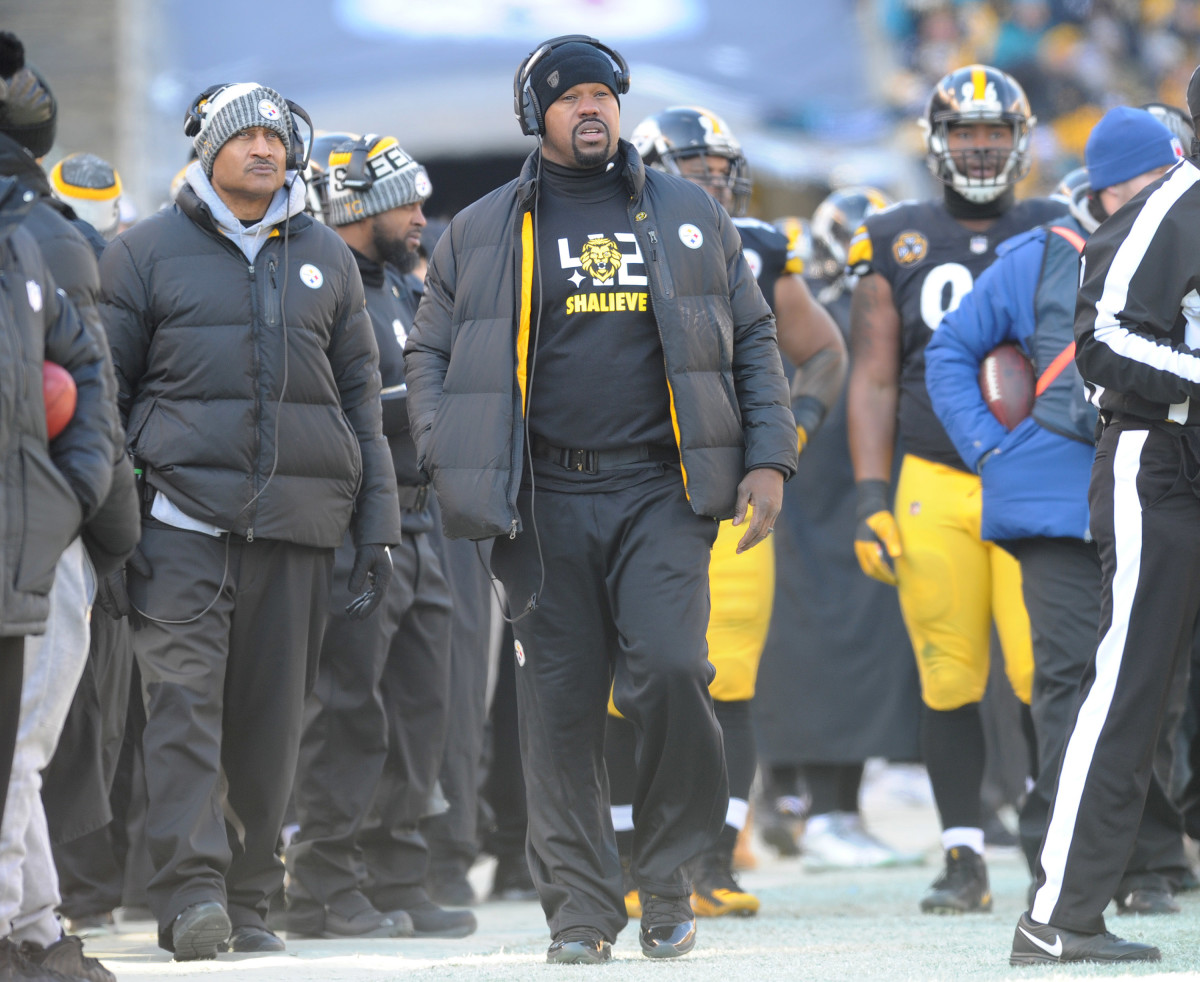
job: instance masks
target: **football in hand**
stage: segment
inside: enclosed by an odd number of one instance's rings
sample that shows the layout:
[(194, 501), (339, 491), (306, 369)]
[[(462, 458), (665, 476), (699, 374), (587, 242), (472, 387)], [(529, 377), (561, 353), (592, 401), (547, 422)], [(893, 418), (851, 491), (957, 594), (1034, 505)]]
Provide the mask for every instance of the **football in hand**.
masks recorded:
[(997, 420), (1007, 429), (1011, 431), (1031, 413), (1035, 392), (1035, 380), (1033, 366), (1029, 359), (1016, 344), (1006, 343), (996, 347), (985, 356), (980, 365), (979, 384), (984, 401)]
[(43, 363), (43, 393), (48, 440), (53, 440), (64, 430), (72, 418), (76, 408), (77, 392), (74, 380), (68, 371), (58, 364), (47, 361)]

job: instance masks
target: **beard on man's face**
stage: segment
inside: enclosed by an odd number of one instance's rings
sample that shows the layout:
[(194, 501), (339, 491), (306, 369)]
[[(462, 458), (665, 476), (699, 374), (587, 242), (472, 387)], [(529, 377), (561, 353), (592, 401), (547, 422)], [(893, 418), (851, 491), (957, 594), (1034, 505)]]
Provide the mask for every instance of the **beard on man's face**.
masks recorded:
[(373, 244), (382, 262), (392, 266), (395, 270), (402, 274), (410, 273), (415, 269), (419, 257), (415, 248), (410, 248), (406, 238), (392, 238), (386, 235), (377, 225), (372, 234)]

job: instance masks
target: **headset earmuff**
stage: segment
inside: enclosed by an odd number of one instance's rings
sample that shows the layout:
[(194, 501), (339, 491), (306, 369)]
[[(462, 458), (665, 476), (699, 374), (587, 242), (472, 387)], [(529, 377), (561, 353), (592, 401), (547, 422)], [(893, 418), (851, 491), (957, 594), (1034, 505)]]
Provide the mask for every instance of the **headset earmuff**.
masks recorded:
[(378, 141), (374, 134), (361, 136), (351, 148), (349, 161), (346, 168), (345, 176), (341, 182), (343, 187), (352, 190), (366, 192), (370, 190), (375, 182), (374, 174), (368, 166), (368, 155), (372, 145)]
[(630, 84), (630, 72), (625, 59), (616, 51), (591, 36), (578, 34), (557, 37), (549, 40), (530, 53), (518, 67), (514, 79), (514, 111), (523, 133), (532, 136), (543, 136), (545, 131), (543, 113), (532, 87), (532, 71), (537, 62), (556, 48), (567, 43), (582, 43), (590, 45), (603, 53), (614, 65), (613, 89), (618, 96), (627, 94)]

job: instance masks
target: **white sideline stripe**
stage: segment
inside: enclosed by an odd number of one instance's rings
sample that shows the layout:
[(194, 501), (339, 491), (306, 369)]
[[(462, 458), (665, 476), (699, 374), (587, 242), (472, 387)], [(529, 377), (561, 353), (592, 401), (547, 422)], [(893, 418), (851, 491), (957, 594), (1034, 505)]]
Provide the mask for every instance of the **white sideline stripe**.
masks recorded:
[(633, 804), (627, 804), (625, 805), (610, 805), (614, 831), (630, 831), (634, 829), (633, 814)]
[(1113, 583), (1112, 622), (1097, 646), (1095, 678), (1066, 746), (1052, 813), (1041, 854), (1041, 864), (1047, 880), (1037, 892), (1030, 913), (1032, 921), (1048, 924), (1061, 894), (1067, 857), (1071, 845), (1082, 796), (1099, 737), (1109, 713), (1127, 639), (1132, 606), (1139, 579), (1142, 542), (1142, 512), (1137, 487), (1141, 453), (1149, 430), (1125, 431), (1119, 435), (1113, 462), (1114, 491), (1113, 509), (1116, 567)]
[[(1200, 169), (1187, 165), (1176, 167), (1165, 182), (1149, 196), (1122, 244), (1118, 247), (1104, 281), (1101, 297), (1095, 305), (1094, 337), (1119, 356), (1193, 382), (1200, 382), (1200, 357), (1178, 352), (1143, 335), (1132, 332), (1121, 324), (1118, 315), (1125, 308), (1130, 282), (1145, 256), (1146, 251), (1167, 211), (1200, 180)], [(1181, 404), (1172, 407), (1171, 418), (1178, 419)], [(1186, 407), (1182, 418), (1186, 422)]]
[(744, 829), (749, 808), (749, 803), (745, 800), (731, 797), (728, 803), (725, 824), (739, 830)]

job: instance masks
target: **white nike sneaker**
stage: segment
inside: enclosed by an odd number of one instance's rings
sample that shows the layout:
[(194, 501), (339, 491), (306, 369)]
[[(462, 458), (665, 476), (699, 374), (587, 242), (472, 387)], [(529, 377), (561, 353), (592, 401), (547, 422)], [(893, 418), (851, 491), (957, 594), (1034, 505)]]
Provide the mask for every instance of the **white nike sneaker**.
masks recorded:
[(833, 812), (811, 817), (806, 826), (802, 844), (804, 868), (811, 871), (864, 868), (877, 868), (919, 864), (924, 860), (920, 854), (903, 853), (890, 847), (873, 836), (864, 828), (860, 814), (845, 812)]

